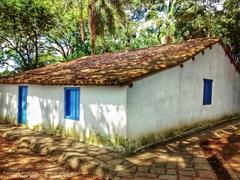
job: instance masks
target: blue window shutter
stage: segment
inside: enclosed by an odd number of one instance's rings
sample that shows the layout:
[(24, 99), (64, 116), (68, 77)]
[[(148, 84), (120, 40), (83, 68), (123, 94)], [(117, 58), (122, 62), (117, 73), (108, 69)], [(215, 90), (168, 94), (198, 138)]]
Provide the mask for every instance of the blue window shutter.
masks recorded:
[(70, 116), (71, 114), (71, 108), (70, 110), (71, 106), (69, 105), (71, 105), (70, 100), (71, 94), (70, 96), (70, 91), (69, 90), (65, 90), (65, 116)]
[(211, 105), (212, 103), (212, 84), (213, 80), (208, 79), (204, 79), (204, 83), (203, 96), (203, 105)]
[(75, 90), (71, 90), (70, 93), (71, 94), (70, 97), (70, 105), (71, 117), (75, 117), (75, 105), (76, 107), (75, 102)]
[(80, 116), (80, 88), (72, 88), (68, 87), (70, 88), (65, 88), (64, 91), (65, 92), (64, 95), (65, 96), (64, 101), (64, 117), (68, 119), (79, 120)]
[(75, 115), (78, 120), (80, 117), (80, 91), (79, 89), (76, 93), (76, 114)]

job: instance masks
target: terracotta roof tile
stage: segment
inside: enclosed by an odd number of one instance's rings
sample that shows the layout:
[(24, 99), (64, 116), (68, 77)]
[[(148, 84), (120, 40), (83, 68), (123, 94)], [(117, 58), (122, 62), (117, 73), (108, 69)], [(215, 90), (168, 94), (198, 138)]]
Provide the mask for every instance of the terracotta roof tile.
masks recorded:
[(205, 38), (203, 39), (193, 39), (177, 44), (171, 44), (152, 47), (133, 51), (129, 51), (84, 57), (71, 61), (48, 66), (24, 72), (11, 77), (0, 78), (0, 84), (31, 84), (54, 85), (122, 85), (130, 83), (134, 80), (149, 74), (161, 71), (181, 64), (210, 46), (220, 41), (218, 38)]

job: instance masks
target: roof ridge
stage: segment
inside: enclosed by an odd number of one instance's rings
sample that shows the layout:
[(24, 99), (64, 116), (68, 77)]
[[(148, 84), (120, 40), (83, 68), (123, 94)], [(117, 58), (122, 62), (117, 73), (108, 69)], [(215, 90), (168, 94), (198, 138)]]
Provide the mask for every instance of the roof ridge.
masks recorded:
[(25, 71), (16, 74), (14, 75), (25, 73), (31, 72), (37, 70), (43, 69), (45, 68), (52, 67), (64, 64), (67, 64), (79, 61), (85, 59), (93, 57), (99, 57), (107, 55), (119, 54), (123, 53), (134, 52), (138, 51), (145, 50), (152, 48), (157, 48), (164, 47), (172, 45), (176, 45), (188, 42), (195, 40), (202, 40), (211, 39), (215, 39), (220, 41), (220, 38), (216, 37), (205, 37), (207, 38), (203, 38), (189, 39), (185, 41), (179, 42), (170, 43), (166, 44), (162, 44), (153, 46), (147, 47), (136, 49), (125, 50), (113, 52), (109, 52), (101, 54), (90, 55), (84, 56), (77, 58), (61, 62), (61, 61), (54, 64), (52, 64), (41, 67), (38, 68)]
[[(109, 53), (105, 53), (100, 55), (86, 56), (69, 61), (55, 64), (19, 73), (15, 75), (1, 78), (0, 83), (30, 84), (61, 85), (112, 85), (128, 83), (134, 79), (134, 80), (141, 76), (166, 69), (181, 64), (210, 46), (220, 41), (220, 39), (215, 37), (211, 37), (205, 38), (192, 39), (178, 43), (174, 43), (154, 46), (146, 48)], [(76, 79), (73, 84), (73, 79)]]

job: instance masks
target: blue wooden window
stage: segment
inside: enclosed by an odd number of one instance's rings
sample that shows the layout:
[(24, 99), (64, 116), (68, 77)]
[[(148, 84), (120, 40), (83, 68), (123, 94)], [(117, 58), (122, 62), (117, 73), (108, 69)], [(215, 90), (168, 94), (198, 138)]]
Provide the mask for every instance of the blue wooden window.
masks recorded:
[(80, 118), (80, 88), (76, 87), (66, 87), (68, 88), (64, 88), (64, 118), (69, 119), (75, 120), (79, 120)]
[(211, 105), (212, 103), (212, 88), (213, 80), (209, 79), (204, 79), (203, 95), (203, 105)]

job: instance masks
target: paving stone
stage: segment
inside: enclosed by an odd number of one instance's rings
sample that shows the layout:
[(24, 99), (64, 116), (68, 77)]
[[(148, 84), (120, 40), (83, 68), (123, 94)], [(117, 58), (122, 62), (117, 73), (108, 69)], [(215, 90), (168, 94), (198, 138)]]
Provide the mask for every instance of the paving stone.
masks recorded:
[[(135, 172), (136, 170), (135, 171), (130, 169), (133, 168), (125, 165), (118, 165), (114, 167), (114, 171), (122, 171)], [(137, 170), (137, 167), (136, 168)]]
[(72, 169), (74, 170), (78, 170), (78, 169), (80, 165), (80, 159), (77, 157), (73, 157), (67, 161), (68, 166)]
[(186, 171), (180, 170), (179, 173), (181, 175), (195, 177), (196, 175), (197, 174), (193, 171)]
[(138, 159), (135, 157), (131, 157), (127, 158), (128, 161), (133, 164), (138, 165), (144, 165), (144, 162), (139, 159)]
[(156, 157), (156, 155), (154, 153), (146, 152), (144, 153), (143, 153), (137, 156), (137, 158), (143, 160), (152, 159)]
[(187, 163), (183, 162), (179, 162), (178, 165), (179, 168), (185, 168), (187, 165)]
[(192, 168), (194, 166), (193, 163), (186, 163), (185, 169), (186, 168)]
[(205, 154), (204, 154), (201, 152), (200, 154), (196, 155), (197, 157), (201, 158), (205, 158)]
[(216, 178), (216, 176), (212, 171), (204, 170), (198, 170), (197, 172), (200, 178)]
[(167, 169), (167, 173), (165, 174), (170, 175), (177, 175), (177, 170), (175, 169)]
[(114, 165), (109, 164), (105, 163), (101, 165), (102, 169), (104, 169), (106, 171), (110, 171), (114, 169)]
[(146, 173), (150, 170), (150, 166), (139, 166), (138, 168), (138, 172), (142, 172)]
[(157, 180), (157, 178), (153, 178), (141, 177), (135, 177), (134, 180)]
[(164, 154), (168, 152), (167, 151), (164, 147), (160, 146), (156, 147), (155, 146), (154, 150), (151, 151), (154, 153), (155, 153), (155, 152)]
[(157, 174), (153, 173), (149, 173), (137, 172), (135, 175), (135, 177), (141, 177), (152, 178), (156, 178), (157, 176)]
[(169, 157), (168, 160), (170, 162), (174, 162), (175, 164), (178, 160), (178, 157)]
[(108, 152), (108, 155), (112, 156), (112, 157), (120, 159), (118, 158), (124, 158), (124, 156), (119, 153), (112, 152)]
[(92, 157), (100, 155), (101, 153), (97, 151), (91, 151), (86, 153), (90, 156), (94, 156)]
[(137, 170), (137, 166), (133, 166), (127, 170), (128, 172), (135, 173)]
[(196, 177), (198, 178), (194, 178), (194, 180), (217, 180), (217, 178), (204, 178)]
[(123, 178), (118, 176), (114, 178), (116, 179), (114, 180), (122, 180)]
[[(198, 179), (217, 179), (211, 167), (208, 163), (199, 145), (195, 145), (199, 140), (205, 136), (209, 136), (208, 132), (204, 135), (197, 135), (195, 140), (195, 136), (191, 138), (174, 141), (165, 145), (167, 146), (160, 145), (151, 149), (125, 158), (122, 154), (108, 150), (103, 148), (82, 143), (75, 142), (71, 140), (63, 139), (40, 133), (34, 133), (30, 131), (27, 132), (34, 138), (20, 139), (23, 128), (21, 129), (17, 128), (10, 133), (6, 133), (5, 132), (0, 125), (0, 133), (2, 130), (5, 135), (13, 140), (17, 139), (20, 145), (20, 141), (25, 146), (34, 147), (43, 153), (49, 154), (55, 156), (63, 162), (68, 162), (73, 169), (78, 169), (85, 173), (89, 172), (100, 176), (101, 177), (113, 177), (112, 179), (156, 179), (154, 178), (163, 179), (175, 179), (179, 178), (179, 180)], [(219, 133), (223, 133), (220, 130)], [(186, 141), (185, 145), (183, 141)]]
[(113, 165), (119, 165), (123, 163), (124, 161), (124, 159), (114, 159), (106, 162)]
[[(179, 178), (179, 180), (192, 180), (193, 178), (192, 177), (184, 176), (180, 175)], [(195, 180), (195, 178), (193, 179)]]
[(91, 162), (97, 164), (101, 165), (105, 163), (104, 162), (100, 160), (96, 159), (92, 159), (94, 160), (91, 160)]
[(142, 161), (137, 165), (142, 166), (152, 166), (153, 162), (153, 160), (144, 160), (146, 161)]
[(192, 160), (192, 162), (194, 162), (195, 164), (199, 163), (197, 164), (206, 163), (206, 159), (198, 157), (194, 157)]
[(130, 165), (134, 164), (133, 163), (125, 159), (124, 158), (124, 163), (123, 161), (122, 165), (126, 165), (126, 166)]
[(130, 180), (131, 178), (118, 177), (115, 177), (114, 180)]
[(155, 167), (166, 167), (167, 163), (168, 162), (159, 162), (158, 160), (154, 162), (153, 165)]
[(188, 168), (187, 167), (185, 168), (179, 168), (179, 170), (184, 171), (194, 171), (196, 169), (194, 168), (190, 168), (192, 167)]
[(157, 158), (159, 162), (165, 162), (169, 159), (170, 155), (167, 153), (166, 153), (163, 155), (155, 157)]
[(150, 171), (152, 173), (156, 173), (162, 175), (166, 174), (166, 169), (165, 168), (157, 167), (152, 167)]
[(178, 164), (176, 163), (174, 163), (168, 162), (166, 166), (166, 168), (177, 168)]
[(130, 178), (134, 178), (134, 173), (131, 173), (123, 171), (121, 172), (120, 172), (116, 175), (119, 177)]
[(77, 169), (81, 171), (81, 173), (86, 174), (92, 174), (92, 173), (94, 170), (98, 165), (99, 164), (91, 163), (88, 162), (88, 163), (81, 164), (79, 168)]
[(184, 152), (182, 156), (184, 160), (188, 159), (192, 159), (193, 156), (191, 154)]
[(202, 163), (200, 164), (194, 164), (194, 168), (197, 170), (212, 170), (212, 169), (208, 163)]
[(180, 155), (179, 156), (177, 159), (177, 162), (180, 163), (184, 163), (185, 162), (183, 157)]
[(106, 155), (99, 155), (94, 158), (96, 158), (102, 161), (106, 162), (114, 159), (112, 156)]
[(175, 175), (160, 175), (159, 178), (159, 180), (176, 180), (179, 178)]

